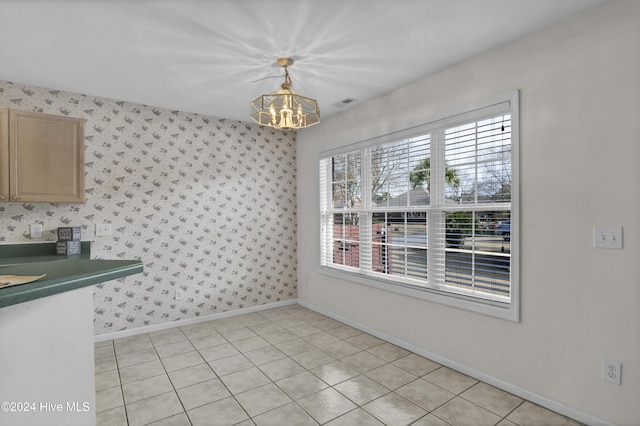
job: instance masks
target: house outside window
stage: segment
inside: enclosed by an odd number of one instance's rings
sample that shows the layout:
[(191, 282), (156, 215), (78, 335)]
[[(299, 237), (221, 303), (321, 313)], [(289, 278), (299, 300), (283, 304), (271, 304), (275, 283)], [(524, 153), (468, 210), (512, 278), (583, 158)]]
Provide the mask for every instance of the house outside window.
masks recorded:
[(517, 321), (519, 306), (517, 207), (518, 101), (517, 92), (510, 92), (446, 117), (406, 130), (322, 153), (320, 163), (321, 270), (325, 273), (381, 288)]

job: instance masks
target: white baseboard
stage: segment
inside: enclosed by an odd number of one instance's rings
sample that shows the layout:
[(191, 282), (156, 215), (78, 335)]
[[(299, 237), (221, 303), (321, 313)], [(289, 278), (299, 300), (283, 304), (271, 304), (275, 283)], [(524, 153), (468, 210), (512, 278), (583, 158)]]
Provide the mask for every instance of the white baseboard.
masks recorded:
[(457, 371), (539, 405), (590, 426), (614, 426), (613, 424), (599, 418), (533, 392), (489, 375), (483, 372), (398, 339), (392, 336), (316, 306), (298, 299), (297, 303), (303, 306), (382, 339)]
[(290, 305), (298, 303), (297, 298), (285, 301), (272, 303), (229, 311), (202, 316), (168, 322), (159, 324), (136, 328), (123, 330), (94, 336), (94, 342), (99, 342), (142, 334), (193, 324), (203, 322), (261, 311)]

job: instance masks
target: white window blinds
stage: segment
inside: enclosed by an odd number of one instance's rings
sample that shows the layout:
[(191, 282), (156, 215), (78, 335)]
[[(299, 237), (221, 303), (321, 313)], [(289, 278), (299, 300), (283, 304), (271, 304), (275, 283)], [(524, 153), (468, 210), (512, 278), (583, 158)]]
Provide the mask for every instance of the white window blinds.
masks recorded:
[(367, 277), (385, 285), (416, 289), (461, 300), (470, 300), (512, 310), (518, 295), (514, 259), (517, 243), (510, 229), (517, 224), (515, 205), (517, 136), (517, 93), (512, 93), (497, 102), (402, 132), (324, 153), (320, 161), (321, 266), (351, 276)]

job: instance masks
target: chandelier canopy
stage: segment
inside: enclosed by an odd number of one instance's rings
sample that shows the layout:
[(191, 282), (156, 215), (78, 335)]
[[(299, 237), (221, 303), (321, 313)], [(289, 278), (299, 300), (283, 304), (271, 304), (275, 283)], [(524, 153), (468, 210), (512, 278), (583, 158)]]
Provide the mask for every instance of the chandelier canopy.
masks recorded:
[(251, 102), (252, 111), (251, 116), (255, 121), (261, 125), (268, 126), (278, 129), (298, 129), (311, 126), (320, 122), (320, 111), (316, 100), (298, 94), (291, 90), (292, 83), (288, 71), (287, 67), (293, 65), (293, 59), (289, 58), (279, 58), (277, 61), (279, 66), (283, 67), (285, 71), (285, 80), (281, 85), (281, 90), (275, 93), (265, 94)]

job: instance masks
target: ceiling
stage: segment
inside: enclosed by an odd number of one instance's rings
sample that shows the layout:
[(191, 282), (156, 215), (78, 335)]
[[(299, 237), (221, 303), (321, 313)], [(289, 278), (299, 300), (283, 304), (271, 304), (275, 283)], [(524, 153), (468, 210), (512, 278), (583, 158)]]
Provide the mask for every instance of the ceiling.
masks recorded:
[[(318, 99), (323, 118), (383, 94), (471, 57), (556, 23), (607, 0), (128, 0), (0, 0), (0, 80), (4, 80), (236, 120), (249, 121), (249, 102), (262, 94), (277, 91), (284, 78), (265, 78), (284, 74), (275, 62), (278, 57), (291, 56), (296, 63), (289, 69), (295, 92)], [(347, 98), (356, 99), (347, 106), (340, 102)]]

